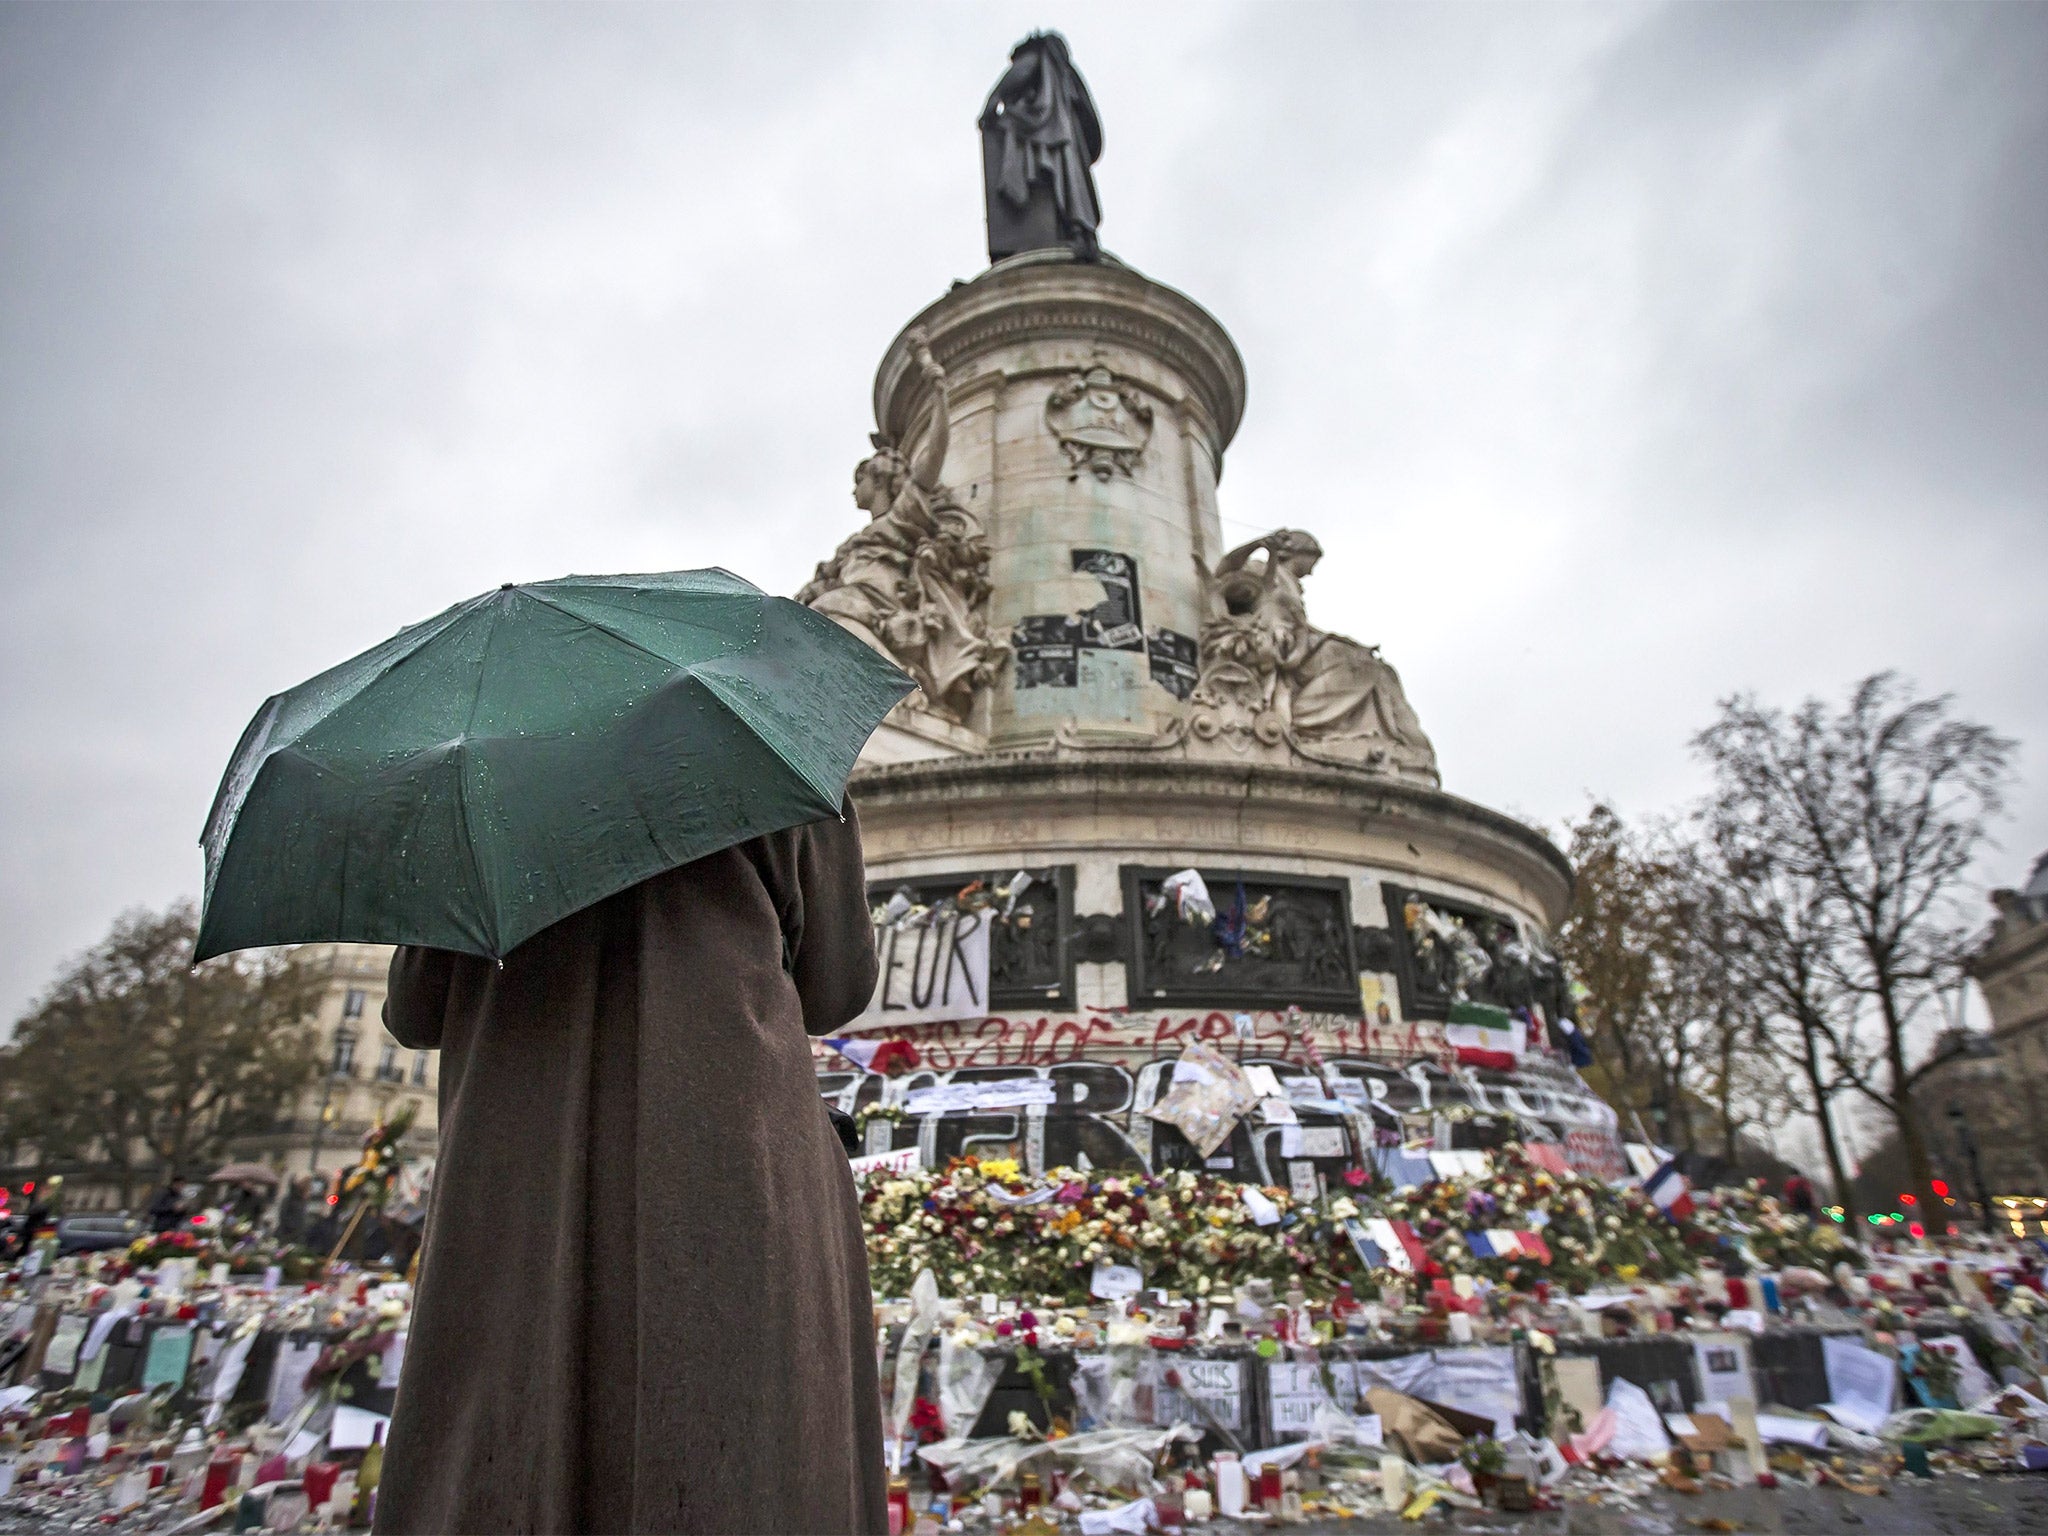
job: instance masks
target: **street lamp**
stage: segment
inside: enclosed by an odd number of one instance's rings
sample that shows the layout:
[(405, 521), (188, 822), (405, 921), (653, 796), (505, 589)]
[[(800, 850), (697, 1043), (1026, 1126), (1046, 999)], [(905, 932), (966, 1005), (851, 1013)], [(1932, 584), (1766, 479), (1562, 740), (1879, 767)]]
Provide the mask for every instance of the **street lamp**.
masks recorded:
[(1970, 1171), (1984, 1229), (1987, 1235), (1996, 1235), (1996, 1228), (1993, 1211), (1984, 1181), (1978, 1147), (1963, 1110), (1959, 1105), (1951, 1103), (1945, 1111), (1954, 1127), (1960, 1149)]

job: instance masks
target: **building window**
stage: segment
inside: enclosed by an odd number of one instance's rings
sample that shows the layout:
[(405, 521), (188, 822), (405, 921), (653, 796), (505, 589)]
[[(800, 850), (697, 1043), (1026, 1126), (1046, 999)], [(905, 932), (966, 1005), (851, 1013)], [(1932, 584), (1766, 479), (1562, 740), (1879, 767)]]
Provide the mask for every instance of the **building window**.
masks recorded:
[(396, 1063), (398, 1045), (394, 1042), (388, 1040), (382, 1045), (375, 1076), (381, 1081), (401, 1081), (403, 1075)]
[(427, 1082), (429, 1056), (426, 1051), (415, 1052), (411, 1074), (411, 1082), (417, 1086), (424, 1086)]
[(350, 1030), (338, 1030), (334, 1037), (334, 1049), (332, 1070), (335, 1076), (353, 1076), (358, 1035)]
[(353, 1020), (361, 1018), (367, 996), (363, 989), (349, 988), (345, 995), (343, 1013), (345, 1019)]

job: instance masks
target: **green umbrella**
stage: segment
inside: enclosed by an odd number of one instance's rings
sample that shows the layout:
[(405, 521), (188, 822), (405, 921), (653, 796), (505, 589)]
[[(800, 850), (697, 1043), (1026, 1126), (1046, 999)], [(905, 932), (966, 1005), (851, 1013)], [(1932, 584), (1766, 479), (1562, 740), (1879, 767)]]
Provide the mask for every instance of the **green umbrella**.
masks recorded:
[(866, 739), (913, 682), (895, 666), (822, 616), (719, 569), (509, 585), (459, 605), (267, 702), (247, 728), (225, 774), (205, 830), (206, 892), (195, 960), (248, 947), (321, 940), (410, 943), (497, 958), (557, 920), (665, 870), (768, 832), (838, 814), (847, 778)]

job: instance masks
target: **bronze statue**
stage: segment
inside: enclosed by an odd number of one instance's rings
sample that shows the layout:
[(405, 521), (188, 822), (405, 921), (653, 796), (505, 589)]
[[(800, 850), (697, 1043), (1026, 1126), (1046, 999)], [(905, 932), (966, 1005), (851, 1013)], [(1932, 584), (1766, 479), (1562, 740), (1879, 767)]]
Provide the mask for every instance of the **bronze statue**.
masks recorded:
[(1102, 151), (1102, 129), (1085, 83), (1073, 65), (1064, 38), (1056, 33), (1034, 33), (1012, 51), (1010, 67), (989, 97), (979, 121), (983, 144), (989, 254), (992, 262), (1032, 249), (1068, 247), (1079, 261), (1095, 261), (1100, 210), (1090, 168)]

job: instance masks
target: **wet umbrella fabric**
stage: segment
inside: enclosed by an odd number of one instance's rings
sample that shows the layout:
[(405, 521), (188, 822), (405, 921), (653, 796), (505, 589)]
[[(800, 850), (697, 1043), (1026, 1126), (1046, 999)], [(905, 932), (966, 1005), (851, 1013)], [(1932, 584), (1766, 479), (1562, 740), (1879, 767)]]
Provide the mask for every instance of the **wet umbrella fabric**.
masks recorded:
[(718, 569), (511, 585), (463, 603), (265, 703), (245, 732), (222, 782), (203, 837), (207, 884), (195, 959), (255, 946), (326, 940), (412, 944), (498, 958), (559, 919), (663, 871), (775, 830), (838, 814), (847, 778), (866, 739), (913, 682), (894, 665), (820, 615)]

